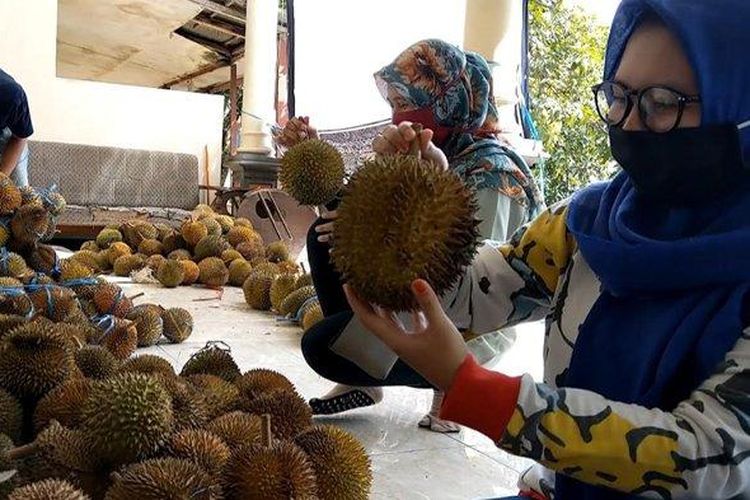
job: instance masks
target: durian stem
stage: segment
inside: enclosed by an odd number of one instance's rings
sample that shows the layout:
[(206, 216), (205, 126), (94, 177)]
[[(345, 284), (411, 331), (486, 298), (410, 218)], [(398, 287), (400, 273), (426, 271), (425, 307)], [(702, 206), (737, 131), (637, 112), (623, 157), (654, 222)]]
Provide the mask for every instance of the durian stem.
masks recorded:
[(39, 450), (39, 446), (33, 442), (29, 444), (25, 445), (8, 450), (6, 453), (7, 458), (14, 461), (28, 457), (36, 454)]
[(261, 415), (261, 445), (265, 448), (270, 448), (272, 440), (271, 419), (271, 415), (267, 414)]
[(145, 295), (145, 292), (141, 292), (139, 293), (134, 295), (128, 298), (132, 301)]
[(423, 126), (419, 123), (415, 123), (411, 125), (416, 135), (415, 139), (411, 142), (410, 146), (409, 155), (414, 156), (421, 160), (421, 144), (420, 135), (423, 130)]

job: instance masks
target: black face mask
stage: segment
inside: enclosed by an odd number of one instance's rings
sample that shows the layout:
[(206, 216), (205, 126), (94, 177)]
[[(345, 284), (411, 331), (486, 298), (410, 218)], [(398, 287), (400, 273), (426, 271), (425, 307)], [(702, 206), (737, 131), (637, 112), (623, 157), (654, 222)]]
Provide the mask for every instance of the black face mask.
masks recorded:
[(609, 133), (612, 156), (629, 176), (637, 193), (650, 201), (673, 206), (690, 206), (716, 198), (728, 192), (742, 180), (750, 176), (750, 170), (743, 161), (738, 127), (734, 125), (723, 125), (678, 129), (663, 134), (647, 131), (629, 131), (610, 126)]

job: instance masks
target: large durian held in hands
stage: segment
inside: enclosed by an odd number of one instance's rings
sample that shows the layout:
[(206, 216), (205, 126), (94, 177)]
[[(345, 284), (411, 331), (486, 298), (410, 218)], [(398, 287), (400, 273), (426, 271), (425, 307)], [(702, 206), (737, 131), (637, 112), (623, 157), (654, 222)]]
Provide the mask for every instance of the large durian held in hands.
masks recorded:
[(337, 269), (363, 299), (395, 311), (414, 310), (417, 306), (410, 288), (411, 282), (419, 277), (429, 282), (438, 295), (447, 291), (459, 278), (463, 270), (472, 260), (477, 248), (479, 236), (475, 214), (477, 207), (474, 196), (457, 175), (419, 157), (418, 144), (415, 140), (411, 155), (382, 156), (369, 160), (352, 176), (338, 210), (338, 218), (334, 227), (332, 258)]
[(332, 200), (342, 187), (345, 174), (344, 163), (339, 151), (329, 143), (315, 138), (298, 143), (286, 152), (281, 161), (280, 180), (285, 191), (302, 205), (322, 205)]

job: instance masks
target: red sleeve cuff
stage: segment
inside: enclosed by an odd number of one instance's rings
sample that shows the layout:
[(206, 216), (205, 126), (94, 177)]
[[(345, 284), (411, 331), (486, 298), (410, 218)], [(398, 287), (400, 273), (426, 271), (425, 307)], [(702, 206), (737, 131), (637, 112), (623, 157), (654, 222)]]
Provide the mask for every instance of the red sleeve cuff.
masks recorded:
[(504, 433), (516, 406), (520, 389), (521, 377), (510, 377), (495, 371), (488, 370), (480, 366), (472, 355), (467, 356), (458, 371), (450, 389), (446, 394), (441, 410), (440, 417), (471, 428), (480, 432), (491, 438), (496, 443)]

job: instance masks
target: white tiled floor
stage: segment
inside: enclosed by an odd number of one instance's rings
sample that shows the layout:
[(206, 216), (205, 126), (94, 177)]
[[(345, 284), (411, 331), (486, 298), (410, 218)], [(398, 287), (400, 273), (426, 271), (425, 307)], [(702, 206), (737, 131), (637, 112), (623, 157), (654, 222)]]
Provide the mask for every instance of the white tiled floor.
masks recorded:
[[(515, 494), (518, 474), (527, 466), (525, 461), (500, 451), (485, 437), (466, 429), (455, 435), (441, 435), (417, 429), (416, 423), (429, 407), (432, 392), (401, 388), (388, 388), (384, 402), (376, 406), (333, 417), (320, 418), (321, 422), (339, 425), (349, 430), (361, 440), (372, 457), (375, 479), (372, 497), (380, 499), (464, 499), (495, 497)], [(230, 345), (235, 359), (243, 371), (256, 367), (265, 367), (279, 370), (294, 382), (303, 396), (307, 398), (321, 395), (330, 387), (330, 383), (319, 377), (306, 366), (299, 349), (300, 329), (280, 323), (272, 316), (251, 311), (245, 306), (241, 290), (227, 287), (219, 301), (217, 292), (197, 287), (168, 290), (156, 286), (121, 283), (129, 296), (142, 292), (146, 294), (135, 303), (157, 302), (167, 307), (185, 307), (193, 313), (195, 321), (194, 335), (182, 345), (162, 344), (138, 353), (152, 352), (171, 359), (177, 369), (181, 368), (190, 355), (212, 340), (221, 340)], [(519, 328), (517, 344), (500, 360), (497, 368), (511, 374), (529, 372), (538, 378), (541, 374), (542, 333), (540, 324)]]

